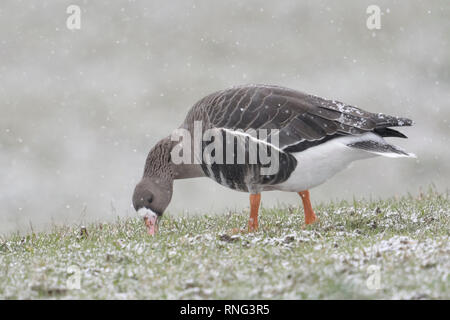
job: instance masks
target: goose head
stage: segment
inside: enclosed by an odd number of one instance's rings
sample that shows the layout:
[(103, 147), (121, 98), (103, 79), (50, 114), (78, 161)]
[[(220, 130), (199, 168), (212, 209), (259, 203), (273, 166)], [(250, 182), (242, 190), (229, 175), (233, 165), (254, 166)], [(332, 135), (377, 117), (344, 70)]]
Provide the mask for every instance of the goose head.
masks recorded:
[(136, 186), (133, 196), (133, 205), (138, 214), (143, 218), (148, 234), (155, 235), (158, 230), (158, 224), (165, 210), (171, 201), (173, 189), (173, 182), (156, 176), (149, 177), (144, 177)]

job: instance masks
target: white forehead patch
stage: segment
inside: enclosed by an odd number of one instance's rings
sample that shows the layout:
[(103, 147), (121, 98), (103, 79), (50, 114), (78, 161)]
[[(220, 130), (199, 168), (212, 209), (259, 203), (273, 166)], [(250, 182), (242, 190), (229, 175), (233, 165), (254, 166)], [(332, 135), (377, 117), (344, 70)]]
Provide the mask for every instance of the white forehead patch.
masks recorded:
[(141, 218), (145, 218), (144, 217), (149, 215), (150, 216), (155, 215), (153, 216), (157, 216), (157, 214), (151, 210), (147, 208), (142, 208), (138, 210), (137, 213)]

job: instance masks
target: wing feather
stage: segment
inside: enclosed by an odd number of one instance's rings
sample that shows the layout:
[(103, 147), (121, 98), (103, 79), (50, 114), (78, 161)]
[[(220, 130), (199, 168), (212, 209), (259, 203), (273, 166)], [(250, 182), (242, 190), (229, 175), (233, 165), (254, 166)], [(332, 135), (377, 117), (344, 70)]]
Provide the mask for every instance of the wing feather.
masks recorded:
[(373, 113), (358, 108), (338, 101), (325, 99), (286, 88), (276, 86), (256, 85), (246, 85), (232, 88), (214, 93), (199, 101), (190, 111), (183, 125), (190, 129), (194, 120), (201, 120), (204, 124), (204, 130), (211, 128), (224, 128), (233, 130), (240, 129), (244, 130), (253, 129), (279, 129), (278, 135), (280, 148), (288, 147), (292, 149), (297, 144), (309, 145), (344, 135), (355, 135), (367, 132), (390, 132), (387, 127), (412, 125), (412, 121), (408, 119)]

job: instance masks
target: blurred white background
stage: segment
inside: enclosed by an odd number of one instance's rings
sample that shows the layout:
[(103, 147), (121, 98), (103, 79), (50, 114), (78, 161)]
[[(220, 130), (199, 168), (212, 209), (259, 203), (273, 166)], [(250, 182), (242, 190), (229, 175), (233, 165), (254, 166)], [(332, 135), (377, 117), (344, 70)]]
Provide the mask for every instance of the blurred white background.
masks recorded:
[[(48, 228), (54, 224), (112, 220), (119, 215), (134, 215), (130, 200), (134, 186), (141, 176), (146, 155), (155, 142), (167, 135), (182, 122), (189, 108), (203, 96), (217, 90), (244, 83), (276, 84), (355, 105), (367, 110), (409, 117), (415, 120), (415, 127), (400, 130), (409, 136), (408, 140), (396, 139), (395, 143), (418, 155), (418, 160), (378, 158), (356, 163), (323, 185), (312, 190), (313, 202), (358, 198), (383, 198), (395, 195), (416, 194), (433, 183), (438, 190), (446, 191), (450, 177), (449, 146), (450, 121), (450, 1), (247, 1), (21, 1), (2, 1), (0, 8), (0, 234)], [(248, 194), (229, 190), (207, 179), (176, 181), (173, 201), (167, 210), (174, 215), (183, 212), (218, 214), (248, 206)], [(300, 204), (297, 194), (272, 192), (263, 194), (263, 207), (281, 203)], [(67, 6), (75, 4), (81, 7), (81, 30), (69, 30), (66, 26)], [(366, 9), (372, 3), (381, 8), (381, 30), (368, 30)]]

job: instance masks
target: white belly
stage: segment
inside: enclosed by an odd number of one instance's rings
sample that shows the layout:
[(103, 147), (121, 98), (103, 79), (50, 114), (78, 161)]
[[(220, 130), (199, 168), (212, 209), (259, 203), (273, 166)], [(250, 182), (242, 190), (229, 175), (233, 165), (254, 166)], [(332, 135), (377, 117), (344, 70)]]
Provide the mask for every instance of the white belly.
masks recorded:
[(284, 182), (273, 187), (278, 190), (296, 192), (307, 190), (321, 184), (333, 176), (340, 171), (344, 169), (353, 161), (373, 157), (377, 155), (362, 150), (349, 147), (345, 144), (351, 142), (352, 137), (343, 137), (334, 139), (317, 146), (308, 149), (302, 152), (292, 154), (297, 160), (297, 167), (288, 179)]

